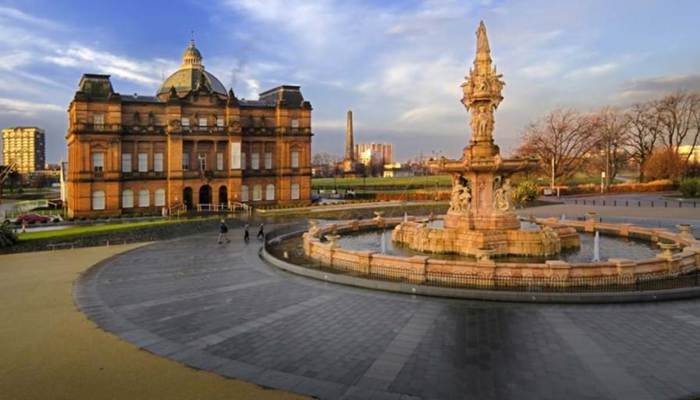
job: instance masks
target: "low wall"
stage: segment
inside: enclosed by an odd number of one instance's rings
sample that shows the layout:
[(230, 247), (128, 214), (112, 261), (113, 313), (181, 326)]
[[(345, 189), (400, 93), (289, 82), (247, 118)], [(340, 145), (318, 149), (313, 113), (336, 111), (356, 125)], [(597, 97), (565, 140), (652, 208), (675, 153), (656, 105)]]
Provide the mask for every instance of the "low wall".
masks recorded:
[(402, 222), (403, 218), (378, 218), (370, 220), (356, 220), (329, 225), (321, 228), (313, 227), (303, 235), (303, 244), (306, 255), (332, 268), (359, 274), (416, 283), (430, 282), (458, 286), (489, 287), (495, 285), (517, 284), (530, 280), (541, 280), (541, 284), (566, 286), (608, 284), (607, 278), (615, 278), (616, 283), (633, 283), (638, 279), (672, 276), (695, 271), (700, 264), (700, 243), (688, 232), (675, 233), (664, 229), (647, 228), (625, 224), (600, 223), (593, 220), (581, 221), (562, 221), (555, 219), (537, 219), (536, 222), (545, 226), (565, 225), (581, 232), (593, 232), (598, 230), (605, 234), (640, 239), (662, 243), (673, 243), (682, 248), (680, 252), (673, 253), (668, 248), (654, 258), (641, 260), (617, 259), (587, 263), (570, 263), (558, 260), (547, 261), (543, 263), (500, 262), (492, 259), (469, 261), (458, 261), (435, 259), (425, 256), (401, 257), (370, 251), (356, 251), (342, 248), (336, 243), (337, 235), (367, 230), (391, 228)]

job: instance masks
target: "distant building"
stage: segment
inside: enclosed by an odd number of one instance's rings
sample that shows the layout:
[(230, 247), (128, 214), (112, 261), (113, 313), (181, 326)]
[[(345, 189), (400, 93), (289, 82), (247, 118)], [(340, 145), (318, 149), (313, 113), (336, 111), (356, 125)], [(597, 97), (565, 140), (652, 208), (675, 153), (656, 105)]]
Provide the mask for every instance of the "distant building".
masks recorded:
[(355, 157), (359, 162), (365, 166), (365, 170), (370, 172), (371, 175), (381, 175), (384, 164), (391, 164), (393, 161), (393, 155), (392, 144), (380, 143), (363, 143), (355, 145)]
[(9, 165), (13, 162), (17, 163), (17, 171), (22, 174), (29, 174), (44, 168), (45, 160), (45, 131), (37, 127), (10, 127), (2, 130), (3, 148), (3, 165)]
[(410, 165), (403, 164), (399, 163), (392, 163), (388, 164), (385, 164), (383, 168), (383, 177), (407, 177), (414, 176), (414, 172)]
[(696, 164), (700, 163), (700, 145), (693, 146), (691, 145), (682, 145), (678, 147), (678, 153), (683, 156), (690, 156), (688, 162), (692, 164)]

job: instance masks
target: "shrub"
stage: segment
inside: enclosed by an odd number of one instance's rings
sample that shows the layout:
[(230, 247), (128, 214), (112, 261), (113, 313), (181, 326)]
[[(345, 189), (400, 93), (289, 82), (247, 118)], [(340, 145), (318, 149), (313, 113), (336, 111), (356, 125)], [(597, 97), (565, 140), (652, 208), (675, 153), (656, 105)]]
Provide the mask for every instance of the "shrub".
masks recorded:
[(686, 164), (676, 152), (671, 149), (660, 149), (653, 152), (649, 159), (645, 162), (643, 167), (645, 175), (649, 178), (654, 179), (677, 179), (684, 174), (686, 168)]
[(10, 247), (16, 243), (17, 243), (18, 239), (16, 235), (9, 224), (3, 223), (5, 224), (0, 225), (0, 248), (5, 248)]
[(684, 179), (680, 182), (679, 189), (681, 193), (684, 197), (700, 197), (700, 178), (687, 178), (689, 179)]
[(512, 192), (512, 199), (515, 205), (522, 206), (536, 199), (539, 193), (539, 189), (537, 185), (534, 181), (525, 180), (521, 182), (516, 185)]

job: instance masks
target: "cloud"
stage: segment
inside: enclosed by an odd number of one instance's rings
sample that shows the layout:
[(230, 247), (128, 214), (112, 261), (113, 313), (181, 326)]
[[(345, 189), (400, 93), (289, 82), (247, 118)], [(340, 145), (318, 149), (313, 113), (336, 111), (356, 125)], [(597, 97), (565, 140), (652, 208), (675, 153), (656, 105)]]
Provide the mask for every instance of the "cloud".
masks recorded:
[(2, 97), (0, 97), (0, 114), (11, 114), (25, 116), (33, 116), (43, 112), (65, 112), (66, 107), (53, 104), (35, 102)]
[(609, 62), (607, 63), (599, 64), (575, 69), (567, 73), (564, 77), (575, 78), (588, 78), (595, 77), (607, 74), (616, 70), (621, 66), (617, 63), (613, 62)]
[(558, 74), (562, 70), (563, 66), (559, 62), (551, 61), (544, 61), (525, 67), (521, 68), (518, 72), (523, 75), (527, 77), (539, 79), (552, 77)]
[(668, 75), (632, 80), (623, 83), (622, 88), (618, 96), (621, 101), (641, 101), (656, 96), (680, 90), (684, 90), (691, 91), (700, 90), (700, 74), (679, 74), (675, 75)]
[(55, 55), (48, 55), (44, 57), (44, 61), (63, 67), (75, 68), (113, 75), (120, 78), (145, 86), (153, 86), (158, 85), (162, 82), (161, 73), (178, 68), (175, 62), (161, 59), (145, 60), (136, 60), (128, 57), (116, 55), (106, 51), (102, 51), (79, 45), (72, 45), (66, 50), (57, 50)]
[(26, 13), (18, 9), (5, 6), (0, 6), (0, 19), (8, 19), (27, 24), (35, 25), (44, 29), (52, 29), (56, 30), (65, 29), (65, 26), (53, 20), (37, 17)]

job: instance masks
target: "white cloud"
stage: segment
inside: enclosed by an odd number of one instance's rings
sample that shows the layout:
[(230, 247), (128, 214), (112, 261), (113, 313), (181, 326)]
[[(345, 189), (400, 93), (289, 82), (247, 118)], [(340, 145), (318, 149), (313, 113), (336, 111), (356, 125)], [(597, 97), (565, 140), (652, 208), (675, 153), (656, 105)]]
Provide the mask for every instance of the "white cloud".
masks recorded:
[(66, 107), (53, 104), (35, 102), (9, 98), (0, 97), (0, 114), (12, 114), (26, 116), (33, 116), (42, 112), (65, 112)]
[(5, 6), (0, 6), (0, 19), (8, 19), (13, 20), (27, 24), (32, 24), (44, 29), (64, 29), (63, 25), (53, 20), (37, 17), (26, 13), (18, 9)]
[(575, 69), (567, 73), (564, 77), (577, 78), (588, 78), (595, 77), (607, 74), (616, 70), (621, 66), (615, 62), (609, 62), (607, 63), (599, 64)]
[(534, 64), (520, 69), (519, 73), (527, 77), (539, 79), (552, 77), (558, 74), (562, 70), (562, 66), (560, 63), (553, 61), (544, 61), (542, 62), (538, 62)]

